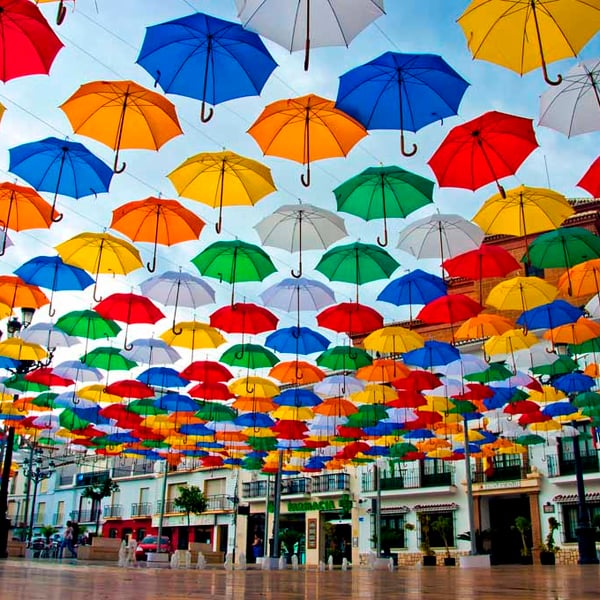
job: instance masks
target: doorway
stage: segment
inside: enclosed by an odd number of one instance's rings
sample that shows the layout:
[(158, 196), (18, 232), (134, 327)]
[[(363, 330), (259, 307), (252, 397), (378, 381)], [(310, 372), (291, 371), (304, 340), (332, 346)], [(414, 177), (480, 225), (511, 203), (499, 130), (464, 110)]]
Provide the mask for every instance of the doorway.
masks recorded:
[[(489, 503), (491, 550), (490, 560), (492, 565), (507, 564), (519, 564), (523, 562), (521, 554), (522, 544), (520, 532), (515, 527), (515, 521), (517, 517), (524, 517), (530, 522), (531, 518), (529, 498), (526, 494), (516, 496), (502, 496), (490, 498)], [(526, 542), (531, 549), (531, 530), (526, 535)]]

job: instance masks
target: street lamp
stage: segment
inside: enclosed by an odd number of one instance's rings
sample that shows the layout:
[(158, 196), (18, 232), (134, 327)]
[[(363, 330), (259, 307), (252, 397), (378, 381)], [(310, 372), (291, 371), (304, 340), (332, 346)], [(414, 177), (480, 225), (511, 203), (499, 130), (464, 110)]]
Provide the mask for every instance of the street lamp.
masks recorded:
[[(8, 536), (11, 524), (10, 520), (7, 516), (8, 508), (8, 491), (15, 436), (15, 429), (11, 425), (6, 432), (4, 459), (0, 484), (0, 559), (8, 558)], [(6, 323), (7, 337), (11, 338), (17, 336), (21, 330), (27, 327), (31, 324), (35, 309), (24, 307), (21, 311), (21, 320), (14, 316)], [(23, 360), (17, 361), (17, 367), (7, 369), (17, 375), (23, 375), (49, 365), (52, 359), (52, 350), (48, 350), (48, 357), (43, 361)], [(18, 400), (18, 394), (13, 398)]]
[(27, 538), (29, 546), (32, 540), (33, 535), (34, 520), (36, 508), (36, 502), (38, 486), (40, 482), (51, 477), (55, 473), (56, 469), (54, 461), (50, 460), (44, 468), (43, 451), (38, 448), (35, 452), (32, 460), (25, 459), (23, 463), (23, 471), (25, 476), (29, 481), (33, 482), (33, 492)]

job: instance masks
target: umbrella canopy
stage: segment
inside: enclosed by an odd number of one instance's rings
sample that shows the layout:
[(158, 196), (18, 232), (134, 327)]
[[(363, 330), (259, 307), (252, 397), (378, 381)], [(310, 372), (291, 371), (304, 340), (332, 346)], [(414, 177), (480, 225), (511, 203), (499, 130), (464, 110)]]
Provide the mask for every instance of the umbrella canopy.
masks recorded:
[[(365, 349), (376, 352), (395, 355), (408, 352), (415, 349), (423, 347), (424, 341), (421, 335), (414, 331), (398, 326), (388, 326), (374, 330), (364, 338), (363, 345)], [(395, 379), (407, 373), (402, 373), (402, 364), (395, 368), (395, 362), (393, 368), (395, 375), (392, 379)], [(373, 363), (373, 369), (377, 363)]]
[(210, 325), (228, 333), (257, 334), (276, 329), (279, 319), (271, 312), (267, 309), (258, 305), (251, 303), (234, 303), (233, 305), (221, 307), (210, 315)]
[(279, 359), (268, 349), (256, 344), (237, 344), (231, 347), (222, 354), (219, 360), (222, 362), (231, 366), (244, 367), (248, 369), (267, 368), (272, 367), (279, 362)]
[[(4, 230), (10, 229), (17, 231), (32, 229), (48, 229), (52, 223), (53, 212), (52, 208), (34, 189), (3, 181), (0, 185), (0, 221), (3, 225)], [(5, 234), (1, 239), (0, 256), (2, 256), (9, 245), (7, 236)]]
[(560, 277), (558, 281), (558, 288), (563, 293), (570, 294), (576, 297), (600, 293), (600, 259), (592, 259), (578, 264), (570, 268), (564, 273)]
[(163, 96), (145, 88), (132, 81), (97, 81), (84, 84), (69, 98), (60, 107), (66, 115), (75, 132), (96, 140), (115, 150), (113, 172), (120, 173), (126, 168), (126, 164), (119, 166), (118, 161), (120, 149), (150, 149), (157, 150), (169, 140), (183, 133), (181, 129), (174, 105)]
[(444, 365), (459, 359), (460, 355), (459, 351), (450, 344), (433, 340), (427, 340), (421, 348), (415, 349), (403, 354), (403, 361), (408, 365), (416, 366), (422, 368), (429, 368), (436, 366)]
[(276, 189), (269, 168), (258, 162), (225, 150), (221, 152), (200, 153), (190, 157), (167, 175), (180, 196), (195, 200), (214, 208), (219, 208), (219, 215), (215, 230), (220, 234), (222, 227), (222, 206), (253, 205)]
[(87, 339), (97, 339), (113, 337), (117, 336), (122, 329), (115, 321), (103, 317), (98, 313), (92, 310), (80, 310), (76, 311), (71, 311), (61, 316), (57, 321), (55, 327), (69, 335), (83, 337)]
[(98, 302), (102, 299), (96, 297), (98, 275), (102, 273), (121, 274), (125, 275), (143, 266), (138, 250), (131, 243), (106, 233), (83, 232), (57, 245), (56, 250), (65, 263), (73, 265), (88, 271), (96, 276), (94, 287), (94, 299)]
[(10, 309), (17, 307), (36, 309), (48, 304), (49, 300), (38, 286), (29, 284), (22, 280), (20, 277), (12, 275), (0, 275), (0, 304), (6, 306)]
[(75, 337), (69, 335), (59, 329), (53, 323), (36, 323), (23, 330), (20, 335), (22, 340), (32, 343), (36, 343), (46, 348), (70, 347), (81, 342)]
[[(578, 182), (577, 186), (587, 191), (595, 198), (600, 196), (600, 156), (594, 160), (586, 172)], [(600, 109), (598, 111), (600, 115)]]
[(417, 319), (429, 324), (447, 323), (454, 324), (475, 316), (481, 312), (483, 308), (479, 303), (464, 294), (452, 294), (439, 297), (424, 306), (418, 314)]
[(374, 245), (355, 242), (354, 243), (335, 247), (326, 252), (321, 258), (315, 268), (331, 280), (352, 283), (356, 284), (356, 302), (358, 302), (358, 288), (362, 284), (380, 279), (388, 279), (399, 265), (395, 259), (384, 250)]
[(326, 350), (318, 356), (316, 361), (319, 366), (335, 371), (339, 371), (356, 370), (362, 367), (369, 365), (373, 362), (372, 359), (367, 352), (359, 348), (344, 346), (335, 346)]
[(525, 311), (520, 315), (516, 322), (522, 326), (529, 330), (542, 329), (551, 329), (565, 324), (574, 322), (583, 315), (583, 310), (574, 306), (562, 299), (558, 299), (549, 303), (540, 305)]
[(545, 91), (540, 98), (540, 110), (539, 125), (545, 126), (560, 132), (569, 137), (600, 130), (600, 112), (598, 103), (600, 67), (600, 59), (592, 59), (580, 62), (569, 70), (564, 76), (560, 84)]
[(522, 312), (540, 305), (552, 302), (559, 293), (556, 287), (537, 277), (530, 276), (528, 277), (515, 277), (501, 282), (494, 287), (489, 293), (486, 300), (486, 305), (491, 306), (499, 310), (517, 310)]
[(356, 0), (351, 7), (342, 2), (326, 0), (301, 0), (291, 3), (282, 3), (276, 0), (236, 0), (238, 16), (244, 27), (256, 32), (282, 46), (290, 51), (305, 50), (304, 69), (308, 71), (309, 61), (309, 52), (311, 47), (348, 45), (368, 24), (384, 14), (383, 0)]
[(354, 302), (345, 302), (329, 307), (320, 312), (316, 318), (319, 326), (338, 332), (344, 332), (350, 336), (358, 334), (363, 334), (378, 329), (383, 326), (383, 317), (373, 308)]
[(37, 344), (29, 343), (24, 341), (19, 338), (10, 338), (0, 342), (0, 356), (19, 361), (30, 361), (37, 362), (46, 358), (48, 354), (46, 350)]
[(119, 349), (107, 346), (102, 347), (97, 347), (80, 358), (81, 362), (88, 366), (109, 371), (114, 370), (130, 370), (137, 365), (136, 363), (124, 357), (121, 353)]
[(414, 132), (431, 123), (457, 114), (460, 102), (469, 84), (437, 54), (404, 54), (396, 52), (387, 52), (367, 63), (355, 68), (340, 77), (336, 106), (356, 119), (368, 129), (392, 129), (400, 131), (401, 152), (405, 156), (413, 156), (417, 150), (416, 144), (409, 152), (405, 149), (404, 131)]
[(264, 154), (288, 159), (306, 165), (306, 173), (301, 176), (302, 185), (310, 187), (310, 166), (312, 161), (347, 155), (354, 145), (367, 134), (365, 128), (358, 122), (343, 111), (335, 107), (333, 101), (312, 94), (297, 98), (277, 101), (268, 105), (247, 132), (257, 141)]
[(172, 329), (167, 330), (160, 336), (163, 341), (172, 346), (187, 348), (192, 350), (200, 348), (216, 348), (227, 341), (218, 330), (208, 324), (195, 321), (189, 321), (187, 322), (181, 322), (176, 325), (177, 332), (175, 334)]
[(236, 282), (261, 281), (276, 270), (270, 258), (260, 247), (238, 240), (230, 241), (214, 242), (192, 259), (192, 263), (196, 266), (202, 275), (219, 279), (221, 281), (226, 281), (232, 284), (231, 305), (234, 305), (234, 294)]
[(54, 316), (55, 312), (52, 307), (53, 295), (55, 291), (59, 291), (76, 290), (80, 291), (85, 289), (94, 283), (93, 278), (84, 270), (74, 266), (65, 264), (59, 256), (38, 256), (22, 264), (19, 268), (15, 270), (15, 274), (28, 284), (36, 285), (51, 290), (49, 310), (49, 315)]
[(533, 120), (496, 111), (491, 111), (452, 129), (432, 156), (428, 162), (435, 174), (440, 187), (453, 187), (469, 189), (474, 191), (491, 182), (495, 182), (500, 192), (504, 191), (498, 180), (516, 173), (521, 164), (538, 145), (533, 128)]
[(334, 213), (309, 204), (301, 204), (295, 205), (287, 205), (281, 206), (254, 226), (260, 238), (264, 245), (299, 253), (299, 267), (297, 271), (292, 270), (291, 274), (296, 278), (300, 278), (302, 274), (302, 250), (326, 249), (334, 243), (348, 235), (343, 219)]
[(384, 222), (384, 238), (376, 238), (379, 245), (386, 246), (388, 241), (387, 218), (404, 218), (413, 212), (433, 201), (433, 181), (395, 166), (370, 167), (340, 185), (333, 190), (336, 200), (338, 211), (356, 215), (366, 220), (382, 218)]
[(147, 271), (154, 272), (156, 268), (157, 248), (158, 244), (169, 246), (183, 242), (198, 239), (205, 224), (197, 215), (183, 206), (178, 201), (152, 197), (142, 200), (129, 202), (113, 210), (113, 215), (110, 227), (129, 237), (133, 242), (148, 242), (153, 244), (153, 261), (147, 263)]
[(269, 376), (283, 383), (287, 383), (296, 385), (316, 383), (322, 380), (325, 376), (323, 371), (313, 364), (305, 361), (294, 360), (281, 362), (274, 366), (269, 372)]
[(473, 57), (501, 65), (522, 75), (541, 66), (545, 81), (551, 85), (558, 85), (562, 80), (561, 75), (555, 80), (550, 79), (547, 69), (548, 63), (576, 55), (600, 28), (600, 12), (597, 6), (582, 0), (561, 0), (557, 1), (533, 0), (527, 3), (515, 0), (473, 0), (457, 21), (463, 30)]
[(37, 6), (29, 2), (24, 2), (20, 0), (2, 0), (0, 16), (0, 52), (2, 59), (0, 63), (0, 80), (5, 82), (11, 79), (34, 74), (48, 74), (55, 57), (63, 46), (60, 40), (53, 31)]
[(487, 244), (483, 244), (477, 248), (455, 256), (455, 257), (447, 259), (443, 262), (443, 267), (451, 277), (459, 277), (477, 280), (488, 277), (499, 277), (504, 278), (509, 274), (521, 268), (517, 260), (504, 248), (500, 246), (494, 246)]
[(54, 214), (58, 194), (64, 195), (78, 199), (85, 196), (107, 192), (113, 174), (112, 169), (92, 153), (82, 144), (53, 137), (49, 137), (41, 140), (20, 145), (9, 150), (9, 170), (31, 184), (36, 190), (49, 192), (54, 194), (52, 207), (53, 221), (58, 222), (62, 219), (62, 214)]
[(318, 281), (301, 277), (303, 278), (291, 278), (285, 279), (264, 290), (260, 295), (263, 302), (266, 306), (288, 312), (296, 311), (299, 319), (299, 311), (316, 311), (336, 302), (333, 290), (324, 284)]
[(576, 321), (559, 325), (547, 330), (542, 336), (546, 339), (551, 340), (553, 344), (559, 344), (578, 345), (590, 340), (600, 337), (600, 324), (581, 315)]
[(201, 13), (197, 13), (148, 27), (136, 62), (146, 69), (165, 92), (177, 94), (202, 100), (201, 121), (208, 122), (213, 114), (213, 110), (206, 111), (206, 104), (215, 105), (234, 98), (259, 95), (268, 78), (277, 65), (271, 56), (258, 35), (246, 30), (239, 24), (220, 19)]
[(174, 363), (181, 358), (180, 354), (173, 348), (167, 344), (163, 340), (151, 338), (138, 338), (130, 343), (127, 350), (124, 354), (127, 358), (134, 361), (139, 364), (145, 364), (149, 366)]

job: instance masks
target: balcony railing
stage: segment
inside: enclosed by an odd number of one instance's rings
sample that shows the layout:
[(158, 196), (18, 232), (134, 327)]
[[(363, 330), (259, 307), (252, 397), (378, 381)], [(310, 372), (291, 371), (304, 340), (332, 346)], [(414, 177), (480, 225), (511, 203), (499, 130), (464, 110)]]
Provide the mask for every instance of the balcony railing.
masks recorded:
[(305, 477), (300, 477), (296, 478), (289, 478), (283, 479), (282, 484), (282, 489), (281, 491), (282, 495), (286, 495), (307, 494), (311, 493), (311, 478)]
[[(399, 473), (398, 471), (390, 472), (386, 470), (381, 470), (379, 480), (381, 491), (390, 490), (426, 488), (448, 486), (454, 485), (454, 472), (448, 467), (444, 467), (440, 470), (436, 471), (420, 471), (415, 469), (403, 471)], [(362, 482), (362, 491), (367, 492), (376, 491), (377, 487), (376, 477), (372, 471), (363, 475)]]
[(79, 523), (95, 523), (101, 514), (101, 509), (96, 509), (94, 510), (87, 510), (71, 511), (71, 520), (74, 520)]
[(350, 476), (346, 473), (335, 473), (333, 474), (327, 474), (313, 477), (311, 485), (312, 489), (312, 493), (317, 493), (341, 491), (350, 491)]
[(495, 462), (486, 467), (479, 466), (472, 471), (472, 481), (475, 483), (481, 483), (505, 481), (518, 481), (524, 479), (530, 471), (527, 466), (523, 462), (521, 456), (507, 457), (501, 462)]
[(102, 513), (105, 518), (122, 518), (122, 505), (104, 505)]
[(152, 504), (149, 502), (142, 503), (131, 503), (131, 518), (151, 516), (152, 512)]
[[(572, 475), (576, 473), (575, 459), (573, 453), (564, 453), (561, 455), (552, 455), (547, 457), (548, 473), (548, 477), (554, 477)], [(583, 473), (596, 473), (600, 472), (600, 466), (598, 452), (586, 454), (581, 454), (581, 464)]]
[(245, 498), (265, 498), (267, 491), (267, 480), (257, 480), (259, 481), (248, 482), (242, 483), (242, 496)]
[[(210, 495), (206, 497), (207, 503), (207, 507), (205, 512), (214, 511), (222, 511), (233, 510), (234, 506), (234, 503), (232, 498), (225, 495)], [(164, 513), (181, 513), (185, 512), (182, 508), (177, 506), (174, 500), (169, 500), (165, 502), (165, 506)], [(156, 512), (159, 513), (161, 506), (161, 502), (157, 500), (156, 507)]]

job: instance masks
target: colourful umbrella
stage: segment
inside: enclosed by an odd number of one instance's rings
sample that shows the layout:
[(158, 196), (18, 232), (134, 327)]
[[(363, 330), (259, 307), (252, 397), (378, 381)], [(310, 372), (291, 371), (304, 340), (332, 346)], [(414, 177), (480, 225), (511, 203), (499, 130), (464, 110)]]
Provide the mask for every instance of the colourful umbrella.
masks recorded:
[(5, 82), (11, 79), (34, 74), (48, 74), (55, 57), (64, 45), (55, 34), (38, 8), (30, 2), (25, 2), (21, 0), (2, 0), (0, 16), (0, 49), (1, 57), (0, 80)]
[(265, 346), (279, 352), (299, 355), (300, 354), (305, 355), (325, 351), (331, 342), (324, 336), (318, 332), (306, 327), (299, 327), (293, 326), (291, 327), (277, 330), (268, 335), (265, 341)]
[[(364, 338), (363, 345), (366, 350), (377, 352), (383, 354), (389, 354), (396, 355), (420, 348), (424, 346), (424, 340), (420, 334), (409, 329), (399, 326), (388, 326), (374, 330)], [(389, 380), (406, 375), (406, 372), (402, 372), (402, 364), (396, 368), (395, 363), (393, 363), (393, 373), (399, 373)], [(375, 362), (372, 366), (374, 368)]]
[(538, 145), (533, 128), (533, 120), (495, 111), (491, 111), (452, 129), (432, 156), (428, 162), (435, 174), (440, 187), (452, 187), (469, 189), (474, 191), (491, 182), (495, 182), (500, 193), (505, 193), (498, 180), (509, 175), (514, 175), (522, 163)]
[(368, 221), (372, 219), (383, 218), (384, 238), (377, 237), (377, 243), (382, 247), (387, 246), (388, 239), (387, 218), (405, 218), (414, 211), (432, 202), (433, 182), (425, 178), (396, 166), (371, 167), (341, 184), (333, 190), (336, 200), (338, 211), (356, 215)]
[(567, 272), (563, 273), (558, 280), (558, 290), (564, 294), (571, 293), (574, 297), (583, 296), (587, 296), (593, 294), (597, 295), (600, 291), (600, 259), (591, 259), (569, 268)]
[(147, 27), (142, 47), (136, 62), (149, 72), (164, 91), (202, 100), (201, 121), (205, 123), (212, 119), (213, 109), (206, 113), (206, 103), (214, 105), (235, 98), (258, 95), (277, 64), (271, 56), (258, 35), (242, 28), (240, 24), (222, 20), (199, 12), (177, 19)]
[(80, 358), (81, 362), (88, 366), (109, 371), (116, 370), (130, 370), (137, 365), (135, 362), (127, 359), (122, 355), (119, 349), (107, 346), (102, 347), (98, 347), (87, 353)]
[(226, 281), (232, 284), (231, 305), (234, 304), (235, 283), (240, 282), (261, 281), (276, 270), (270, 258), (260, 247), (238, 240), (232, 241), (214, 242), (192, 259), (192, 263), (196, 266), (202, 275), (219, 279), (219, 281)]
[(268, 105), (247, 132), (257, 141), (264, 154), (288, 159), (306, 165), (306, 173), (301, 175), (302, 184), (306, 187), (310, 187), (310, 166), (312, 161), (347, 155), (354, 145), (367, 134), (363, 126), (341, 110), (337, 109), (332, 101), (317, 96), (312, 94), (293, 99), (281, 100)]
[(233, 378), (232, 373), (223, 365), (215, 361), (201, 360), (203, 361), (196, 361), (191, 363), (181, 371), (181, 376), (191, 381), (210, 382), (225, 382)]
[(264, 245), (299, 253), (299, 266), (298, 271), (290, 271), (294, 278), (300, 278), (302, 274), (302, 250), (324, 249), (348, 235), (343, 219), (334, 213), (309, 204), (301, 204), (295, 205), (285, 205), (278, 208), (270, 215), (266, 217), (254, 226)]
[(358, 242), (332, 248), (322, 256), (315, 268), (322, 273), (332, 281), (340, 281), (356, 284), (356, 302), (358, 303), (358, 290), (360, 285), (372, 281), (389, 278), (399, 265), (395, 259), (384, 250), (377, 246)]
[(556, 287), (537, 277), (530, 276), (528, 277), (515, 277), (501, 282), (492, 288), (487, 297), (486, 301), (486, 305), (491, 306), (499, 310), (515, 310), (522, 312), (540, 305), (552, 302), (558, 294)]
[(540, 305), (523, 312), (515, 322), (529, 330), (542, 329), (549, 329), (575, 322), (579, 317), (583, 315), (583, 310), (572, 305), (564, 300), (558, 299), (549, 303)]
[(351, 336), (358, 334), (363, 334), (383, 327), (383, 318), (375, 309), (357, 302), (345, 302), (327, 308), (320, 312), (316, 318), (319, 326), (338, 332), (343, 332)]
[(280, 362), (269, 371), (269, 376), (283, 383), (287, 383), (296, 385), (303, 384), (312, 384), (321, 381), (325, 376), (324, 372), (316, 366), (311, 363), (304, 361), (295, 360), (291, 361)]
[(167, 175), (180, 196), (201, 202), (219, 210), (219, 216), (215, 227), (218, 234), (222, 228), (222, 214), (223, 206), (252, 205), (276, 190), (269, 168), (258, 162), (225, 150), (221, 152), (199, 153), (189, 158)]
[(182, 357), (177, 351), (162, 340), (151, 338), (138, 338), (129, 344), (130, 347), (124, 355), (129, 359), (141, 364), (145, 364), (149, 366), (160, 364), (170, 364), (178, 361)]
[(242, 333), (242, 342), (244, 334), (257, 334), (272, 330), (276, 328), (279, 320), (274, 314), (267, 309), (258, 305), (251, 303), (234, 303), (233, 305), (221, 307), (210, 315), (210, 325), (228, 333)]
[(600, 28), (600, 15), (596, 6), (585, 1), (561, 0), (557, 1), (533, 0), (525, 4), (518, 0), (473, 0), (457, 21), (463, 30), (473, 57), (501, 65), (522, 75), (541, 66), (545, 81), (551, 85), (558, 85), (562, 80), (560, 74), (555, 81), (549, 78), (547, 68), (548, 63), (576, 55)]
[(148, 149), (158, 150), (163, 144), (182, 133), (174, 106), (166, 98), (131, 81), (97, 81), (84, 84), (68, 99), (60, 106), (72, 125), (74, 132), (87, 136), (100, 142), (115, 150), (115, 156), (113, 168), (115, 173), (122, 173), (127, 165), (118, 166), (119, 151), (123, 148)]
[(227, 341), (225, 339), (218, 330), (208, 324), (195, 321), (179, 322), (175, 327), (176, 333), (171, 328), (159, 336), (169, 345), (191, 349), (193, 354), (194, 350), (200, 348), (216, 348)]
[(266, 368), (271, 367), (278, 363), (279, 359), (268, 349), (256, 344), (244, 343), (246, 344), (238, 344), (231, 347), (223, 353), (219, 360), (224, 363), (231, 366), (245, 367), (249, 369)]
[(422, 310), (418, 313), (416, 318), (428, 324), (449, 323), (451, 325), (475, 316), (480, 313), (483, 308), (480, 304), (464, 294), (452, 294), (439, 297), (426, 304)]
[(183, 242), (198, 239), (205, 224), (199, 217), (176, 201), (160, 198), (150, 197), (142, 200), (130, 202), (120, 206), (114, 210), (110, 227), (126, 235), (134, 242), (148, 242), (153, 244), (153, 261), (147, 263), (148, 272), (155, 272), (156, 266), (157, 248), (158, 244), (169, 246)]
[(413, 156), (417, 150), (416, 144), (409, 152), (405, 149), (404, 131), (414, 132), (431, 123), (457, 114), (459, 104), (469, 84), (437, 54), (404, 54), (396, 52), (387, 52), (369, 62), (353, 69), (341, 76), (335, 106), (345, 111), (368, 129), (392, 129), (400, 131), (400, 149), (403, 156)]
[(0, 304), (9, 307), (11, 310), (17, 307), (21, 307), (25, 309), (34, 310), (39, 308), (49, 303), (49, 300), (38, 286), (25, 283), (20, 277), (12, 275), (0, 275)]
[(316, 361), (319, 366), (335, 371), (352, 371), (372, 363), (372, 359), (367, 352), (359, 348), (344, 346), (336, 346), (326, 350), (317, 357)]

